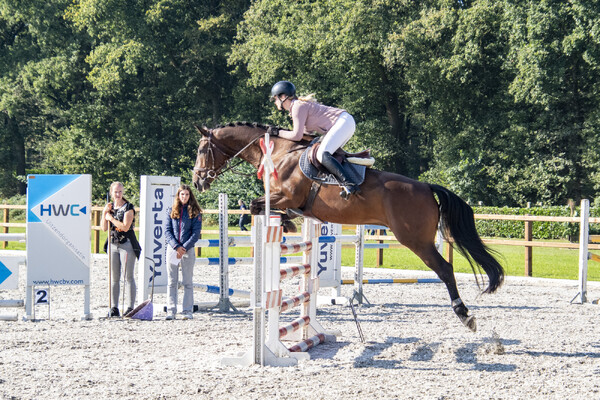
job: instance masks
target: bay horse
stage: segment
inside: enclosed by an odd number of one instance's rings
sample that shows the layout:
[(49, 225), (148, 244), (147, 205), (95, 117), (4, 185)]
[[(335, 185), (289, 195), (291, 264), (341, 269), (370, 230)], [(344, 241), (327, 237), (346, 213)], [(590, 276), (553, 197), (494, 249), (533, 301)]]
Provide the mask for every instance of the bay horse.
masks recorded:
[[(476, 322), (459, 296), (452, 265), (443, 258), (435, 247), (435, 238), (440, 218), (442, 233), (445, 239), (452, 238), (457, 249), (469, 262), (479, 286), (476, 267), (484, 269), (489, 281), (484, 293), (494, 293), (504, 281), (504, 270), (492, 253), (482, 241), (476, 229), (472, 208), (454, 193), (441, 186), (417, 181), (398, 174), (367, 168), (364, 181), (360, 186), (361, 192), (353, 195), (347, 200), (341, 199), (337, 185), (323, 185), (312, 199), (308, 201), (312, 181), (304, 176), (298, 165), (298, 161), (302, 152), (310, 143), (311, 137), (305, 136), (299, 143), (275, 136), (271, 136), (274, 145), (272, 159), (279, 178), (270, 180), (270, 207), (281, 210), (300, 209), (304, 215), (332, 223), (349, 224), (370, 224), (387, 226), (401, 243), (417, 255), (446, 285), (453, 309), (463, 324), (476, 332)], [(201, 135), (193, 175), (193, 184), (201, 192), (209, 189), (211, 182), (222, 172), (230, 168), (229, 164), (235, 157), (245, 161), (259, 169), (263, 154), (259, 142), (269, 127), (263, 125), (243, 123), (234, 123), (212, 129), (195, 126)], [(265, 200), (263, 196), (250, 202), (250, 212), (255, 215), (264, 212)]]

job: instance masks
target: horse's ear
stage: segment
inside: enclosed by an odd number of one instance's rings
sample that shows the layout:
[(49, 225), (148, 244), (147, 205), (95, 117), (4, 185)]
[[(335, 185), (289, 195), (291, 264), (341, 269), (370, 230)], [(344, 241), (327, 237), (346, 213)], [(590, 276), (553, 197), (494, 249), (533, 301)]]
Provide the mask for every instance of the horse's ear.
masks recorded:
[(199, 126), (194, 124), (194, 126), (198, 132), (202, 134), (204, 136), (209, 136), (209, 132), (207, 128), (205, 127), (199, 127)]

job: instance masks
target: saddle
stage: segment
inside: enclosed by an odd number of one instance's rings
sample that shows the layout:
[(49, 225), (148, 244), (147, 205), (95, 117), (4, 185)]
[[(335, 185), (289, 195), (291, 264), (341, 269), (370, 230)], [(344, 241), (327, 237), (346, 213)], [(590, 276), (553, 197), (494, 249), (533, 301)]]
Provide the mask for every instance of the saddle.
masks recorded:
[[(315, 140), (311, 144), (303, 153), (299, 160), (299, 166), (304, 175), (311, 180), (328, 185), (332, 184), (339, 185), (337, 179), (333, 176), (321, 165), (316, 156), (316, 153), (321, 143)], [(370, 156), (370, 150), (366, 150), (358, 153), (349, 153), (339, 148), (333, 155), (340, 163), (349, 177), (360, 185), (364, 180), (365, 172), (367, 167), (371, 167), (374, 163), (374, 158)]]
[[(295, 226), (290, 220), (300, 216), (312, 218), (319, 221), (312, 212), (312, 205), (320, 189), (321, 185), (339, 185), (338, 180), (324, 168), (317, 159), (316, 154), (320, 144), (320, 137), (313, 140), (300, 157), (298, 163), (302, 172), (312, 183), (308, 197), (303, 205), (299, 208), (290, 208), (286, 209), (285, 213), (287, 220), (282, 219), (282, 224), (284, 227), (284, 232), (295, 232)], [(343, 150), (338, 149), (333, 155), (340, 163), (349, 177), (358, 184), (362, 184), (365, 177), (366, 168), (370, 167), (374, 164), (374, 160), (370, 155), (370, 151), (368, 150), (357, 153), (348, 153)]]

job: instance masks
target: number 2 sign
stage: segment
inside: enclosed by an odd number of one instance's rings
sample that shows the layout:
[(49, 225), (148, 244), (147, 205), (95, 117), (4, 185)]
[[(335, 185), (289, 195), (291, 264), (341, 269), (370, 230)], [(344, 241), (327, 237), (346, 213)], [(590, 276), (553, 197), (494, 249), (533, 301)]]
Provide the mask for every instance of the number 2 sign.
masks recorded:
[(46, 288), (42, 289), (37, 289), (35, 292), (35, 304), (38, 305), (49, 305), (50, 303), (50, 295), (49, 297), (50, 288)]

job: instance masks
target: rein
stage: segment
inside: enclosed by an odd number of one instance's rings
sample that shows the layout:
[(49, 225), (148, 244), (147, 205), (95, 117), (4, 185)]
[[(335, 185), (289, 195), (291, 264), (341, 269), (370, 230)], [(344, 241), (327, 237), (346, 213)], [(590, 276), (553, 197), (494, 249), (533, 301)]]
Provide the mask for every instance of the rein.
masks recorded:
[[(207, 168), (194, 167), (193, 172), (198, 174), (202, 179), (215, 179), (220, 174), (233, 169), (245, 161), (241, 159), (232, 165), (232, 161), (262, 137), (262, 134), (252, 140), (241, 149), (231, 156), (229, 156), (231, 149), (225, 147), (218, 142), (212, 140), (214, 136), (212, 129), (208, 136), (204, 136), (201, 140), (207, 140), (209, 145), (207, 151)], [(213, 149), (217, 149), (228, 158), (220, 168), (215, 169), (215, 158)], [(305, 149), (311, 145), (301, 145), (288, 150), (287, 153), (291, 153)], [(250, 176), (253, 174), (238, 172), (241, 175), (246, 176)], [(202, 174), (206, 175), (202, 178)], [(200, 145), (198, 151), (199, 153)]]

